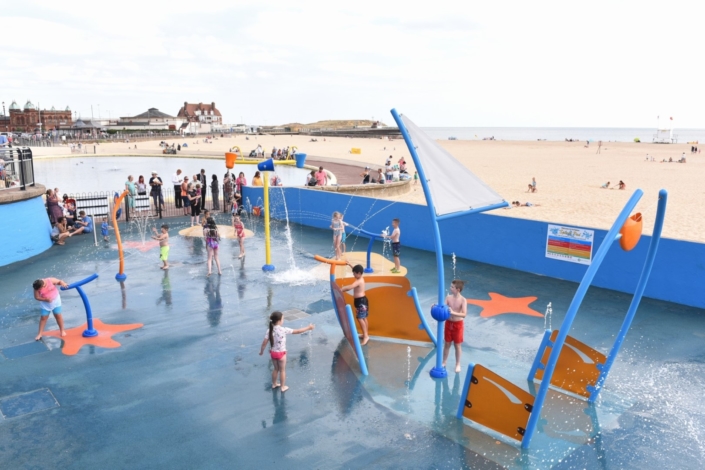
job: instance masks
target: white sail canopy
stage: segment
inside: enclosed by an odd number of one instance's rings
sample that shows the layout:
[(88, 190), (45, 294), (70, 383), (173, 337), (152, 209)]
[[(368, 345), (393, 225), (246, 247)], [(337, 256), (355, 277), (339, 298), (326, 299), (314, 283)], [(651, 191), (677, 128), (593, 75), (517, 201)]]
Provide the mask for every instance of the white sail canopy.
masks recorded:
[(402, 114), (401, 118), (411, 138), (425, 175), (432, 196), (434, 208), (437, 216), (487, 207), (502, 203), (504, 199), (426, 134), (407, 117)]

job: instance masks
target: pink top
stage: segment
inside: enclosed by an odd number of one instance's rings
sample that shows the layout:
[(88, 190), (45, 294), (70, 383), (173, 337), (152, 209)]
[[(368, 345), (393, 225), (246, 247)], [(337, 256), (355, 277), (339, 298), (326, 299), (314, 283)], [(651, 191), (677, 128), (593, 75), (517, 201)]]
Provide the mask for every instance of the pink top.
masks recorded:
[(242, 194), (242, 187), (247, 185), (247, 181), (245, 177), (238, 177), (236, 181), (236, 185), (237, 191), (238, 193)]
[(234, 225), (238, 238), (243, 238), (245, 237), (244, 226), (242, 223), (235, 223)]
[(315, 175), (316, 179), (319, 186), (325, 186), (327, 177), (326, 173), (323, 171), (319, 171), (315, 173)]
[(51, 281), (52, 280), (48, 278), (44, 280), (44, 286), (38, 290), (39, 296), (43, 298), (50, 300), (48, 301), (53, 301), (59, 295), (58, 291), (56, 287)]

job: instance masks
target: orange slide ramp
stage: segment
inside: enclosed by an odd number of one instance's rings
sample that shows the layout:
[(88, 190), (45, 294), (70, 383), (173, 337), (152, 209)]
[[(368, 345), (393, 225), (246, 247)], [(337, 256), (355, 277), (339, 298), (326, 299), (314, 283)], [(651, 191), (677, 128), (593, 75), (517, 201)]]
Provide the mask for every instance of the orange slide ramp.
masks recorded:
[[(372, 336), (410, 341), (425, 342), (433, 342), (424, 329), (420, 327), (420, 320), (413, 299), (408, 294), (411, 289), (410, 281), (406, 278), (399, 276), (371, 276), (366, 279), (365, 285), (366, 295), (369, 301), (369, 334)], [(341, 287), (354, 283), (355, 278), (339, 278), (334, 281)], [(345, 302), (355, 311), (353, 296), (346, 292), (344, 296)], [(361, 332), (358, 322), (356, 320), (357, 332)]]

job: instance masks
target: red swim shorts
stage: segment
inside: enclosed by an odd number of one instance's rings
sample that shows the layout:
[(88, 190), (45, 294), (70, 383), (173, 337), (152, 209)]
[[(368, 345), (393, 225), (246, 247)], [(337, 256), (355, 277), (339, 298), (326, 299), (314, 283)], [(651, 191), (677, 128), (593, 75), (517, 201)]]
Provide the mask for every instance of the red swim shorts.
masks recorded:
[(462, 343), (463, 341), (464, 325), (464, 321), (455, 321), (457, 322), (450, 321), (446, 321), (445, 324), (444, 338), (445, 342)]
[(270, 355), (272, 359), (276, 360), (280, 360), (281, 359), (286, 355), (286, 351), (270, 351)]

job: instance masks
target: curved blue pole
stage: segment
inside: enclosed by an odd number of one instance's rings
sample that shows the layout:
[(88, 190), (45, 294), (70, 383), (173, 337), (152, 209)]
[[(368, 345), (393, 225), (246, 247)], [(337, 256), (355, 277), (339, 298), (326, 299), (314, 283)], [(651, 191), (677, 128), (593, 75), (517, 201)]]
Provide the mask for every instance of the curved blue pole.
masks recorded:
[(612, 348), (606, 359), (605, 364), (600, 367), (601, 372), (594, 387), (591, 387), (591, 393), (588, 399), (588, 403), (594, 403), (603, 385), (621, 347), (624, 339), (630, 327), (639, 305), (650, 276), (660, 240), (666, 208), (668, 195), (667, 191), (663, 189), (659, 191), (659, 199), (657, 213), (651, 240), (645, 263), (631, 303), (626, 316)]
[(521, 448), (528, 448), (538, 423), (539, 418), (557, 361), (569, 330), (587, 291), (602, 262), (614, 241), (618, 239), (620, 230), (643, 194), (643, 190), (637, 189), (622, 210), (604, 239), (586, 272), (572, 300), (565, 317), (561, 325), (547, 362), (542, 380), (538, 390), (522, 441)]
[(427, 322), (423, 314), (418, 297), (417, 291), (415, 287), (414, 287), (406, 294), (412, 297), (416, 309), (421, 322), (420, 328), (422, 328), (426, 331), (435, 347), (437, 345), (437, 341), (436, 337)]
[(353, 227), (353, 232), (357, 231), (362, 234), (367, 235), (370, 239), (367, 250), (367, 265), (365, 269), (364, 268), (364, 273), (373, 273), (374, 271), (371, 265), (371, 251), (373, 247), (374, 242), (376, 238), (381, 236), (381, 234), (376, 234), (362, 229), (348, 224), (348, 226)]
[(98, 335), (98, 331), (94, 329), (93, 323), (92, 310), (88, 299), (85, 293), (81, 287), (82, 286), (94, 280), (99, 277), (98, 274), (94, 274), (82, 280), (61, 288), (63, 290), (76, 289), (82, 300), (85, 308), (87, 320), (87, 327), (82, 334), (83, 337), (94, 337)]
[[(398, 126), (408, 148), (411, 156), (419, 175), (419, 179), (421, 183), (431, 218), (436, 256), (438, 283), (438, 305), (444, 305), (445, 295), (444, 264), (440, 231), (431, 193), (428, 184), (424, 169), (417, 154), (416, 149), (407, 130), (396, 109), (392, 109), (391, 113)], [(447, 377), (447, 372), (445, 368), (442, 364), (442, 356), (441, 349), (443, 345), (443, 332), (444, 322), (439, 320), (437, 331), (436, 354), (436, 366), (430, 371), (430, 375), (434, 378), (443, 378)]]
[(368, 376), (368, 370), (366, 365), (366, 361), (361, 347), (355, 326), (355, 320), (350, 305), (346, 304), (345, 313), (340, 314), (346, 314), (348, 319), (349, 325), (353, 328), (353, 332), (354, 345), (360, 366), (361, 372), (364, 376)]

